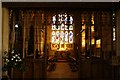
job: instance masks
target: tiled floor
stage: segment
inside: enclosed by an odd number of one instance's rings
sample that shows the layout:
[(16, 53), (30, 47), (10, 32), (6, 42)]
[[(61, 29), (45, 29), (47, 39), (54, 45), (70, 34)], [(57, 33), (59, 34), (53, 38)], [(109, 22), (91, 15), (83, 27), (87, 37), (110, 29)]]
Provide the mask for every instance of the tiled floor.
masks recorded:
[[(85, 59), (87, 60), (82, 60), (80, 65), (80, 69), (79, 78), (82, 80), (91, 79), (96, 80), (100, 79), (98, 80), (111, 80), (112, 78), (112, 68), (108, 63), (104, 62), (102, 62), (98, 59), (99, 60), (95, 59), (91, 62), (93, 63), (91, 63), (90, 59)], [(56, 67), (54, 71), (47, 71), (47, 76), (48, 80), (51, 78), (54, 79), (52, 78), (56, 78), (55, 80), (61, 79), (62, 80), (66, 79), (69, 80), (78, 80), (76, 79), (80, 80), (78, 78), (78, 71), (76, 72), (72, 72), (69, 65), (68, 66), (68, 62), (56, 62)]]
[(47, 71), (47, 78), (56, 78), (60, 79), (65, 78), (70, 78), (68, 79), (74, 78), (74, 79), (75, 80), (75, 78), (79, 78), (78, 77), (78, 71), (76, 72), (72, 72), (68, 64), (68, 62), (56, 62), (56, 67), (54, 71)]

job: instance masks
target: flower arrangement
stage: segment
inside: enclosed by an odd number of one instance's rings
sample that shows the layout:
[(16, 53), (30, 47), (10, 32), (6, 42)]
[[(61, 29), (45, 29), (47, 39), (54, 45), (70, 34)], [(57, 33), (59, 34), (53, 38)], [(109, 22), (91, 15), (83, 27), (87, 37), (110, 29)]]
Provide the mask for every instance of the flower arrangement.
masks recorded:
[(12, 68), (16, 68), (21, 71), (24, 71), (25, 69), (23, 62), (23, 60), (20, 54), (21, 53), (15, 53), (13, 49), (9, 54), (6, 50), (4, 53), (5, 56), (3, 57), (4, 65), (2, 69), (4, 71), (6, 71)]

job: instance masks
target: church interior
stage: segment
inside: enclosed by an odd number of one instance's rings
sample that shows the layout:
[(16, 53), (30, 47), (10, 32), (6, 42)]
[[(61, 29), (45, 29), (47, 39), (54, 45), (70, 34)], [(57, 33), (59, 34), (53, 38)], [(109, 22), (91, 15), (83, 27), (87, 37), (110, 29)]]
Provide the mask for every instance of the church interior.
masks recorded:
[[(13, 64), (16, 62), (15, 67), (9, 68), (7, 71), (8, 78), (11, 80), (39, 80), (43, 78), (50, 80), (50, 79), (81, 80), (118, 80), (120, 77), (120, 55), (118, 47), (118, 38), (119, 28), (120, 23), (119, 22), (120, 19), (118, 18), (120, 13), (119, 2), (104, 2), (98, 3), (90, 2), (80, 3), (72, 2), (74, 3), (68, 2), (51, 2), (53, 3), (45, 2), (17, 2), (2, 2), (2, 37), (3, 53), (5, 50), (7, 54), (12, 57), (13, 55), (13, 60), (12, 59), (7, 63), (14, 61), (14, 56), (20, 55), (19, 59), (15, 58), (16, 60)], [(18, 69), (20, 65), (16, 66), (19, 61), (24, 64), (25, 71), (23, 72), (19, 71)], [(117, 57), (119, 64), (115, 65), (114, 60), (113, 59)], [(3, 74), (3, 79), (6, 78)], [(4, 66), (5, 62), (2, 61)], [(5, 56), (4, 52), (2, 55)]]

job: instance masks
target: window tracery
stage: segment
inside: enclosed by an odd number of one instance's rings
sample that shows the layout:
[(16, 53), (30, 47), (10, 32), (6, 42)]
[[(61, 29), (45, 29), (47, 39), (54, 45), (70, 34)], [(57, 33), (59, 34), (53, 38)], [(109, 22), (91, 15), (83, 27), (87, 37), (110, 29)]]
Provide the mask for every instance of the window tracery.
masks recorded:
[[(67, 47), (67, 46), (72, 44), (73, 42), (73, 17), (72, 16), (65, 13), (63, 14), (59, 14), (52, 16), (52, 43), (51, 41), (52, 45), (52, 49), (66, 50), (67, 49), (72, 47)], [(53, 48), (54, 45), (59, 45), (57, 46)]]

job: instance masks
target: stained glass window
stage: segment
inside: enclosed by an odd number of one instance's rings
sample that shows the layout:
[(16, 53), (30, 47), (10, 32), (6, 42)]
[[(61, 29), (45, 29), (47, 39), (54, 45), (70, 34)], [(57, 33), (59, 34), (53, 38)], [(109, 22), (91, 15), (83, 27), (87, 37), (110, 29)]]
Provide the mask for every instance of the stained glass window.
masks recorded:
[(70, 14), (70, 21), (69, 19), (71, 25), (73, 22), (73, 18)]
[(116, 16), (115, 11), (113, 11), (112, 18), (113, 30), (113, 41), (117, 40), (116, 39), (116, 22), (115, 24)]
[(55, 38), (56, 40), (55, 36), (56, 38), (55, 33), (55, 31), (52, 31), (52, 43), (55, 43), (56, 42)]
[(56, 44), (60, 45), (59, 48), (60, 49), (64, 49), (68, 48), (68, 46), (73, 44), (73, 27), (74, 29), (73, 25), (74, 27), (73, 21), (73, 17), (72, 16), (65, 13), (63, 14), (58, 14), (53, 16), (52, 19), (52, 44)]
[(61, 25), (61, 30), (64, 30), (64, 26), (65, 27), (63, 23)]
[(73, 25), (70, 25), (69, 28), (69, 30), (73, 30)]
[(117, 40), (116, 39), (115, 31), (115, 27), (113, 27), (113, 41)]
[(68, 25), (65, 25), (65, 30), (68, 30)]
[(64, 32), (62, 30), (60, 33), (60, 43), (62, 43), (63, 45), (64, 41)]
[(100, 48), (101, 40), (99, 39), (97, 40), (96, 41), (96, 48)]
[(65, 31), (65, 43), (68, 43), (68, 31)]
[(56, 25), (52, 25), (52, 30), (55, 30), (56, 29)]
[(59, 31), (56, 31), (56, 43), (59, 43), (60, 34)]
[(69, 43), (72, 43), (73, 41), (73, 32), (71, 30), (69, 33)]
[(55, 14), (52, 18), (53, 23), (55, 24), (56, 20), (56, 16)]
[(82, 33), (82, 47), (85, 47), (85, 32), (84, 28), (85, 30), (85, 25), (83, 25), (82, 28), (83, 32)]

